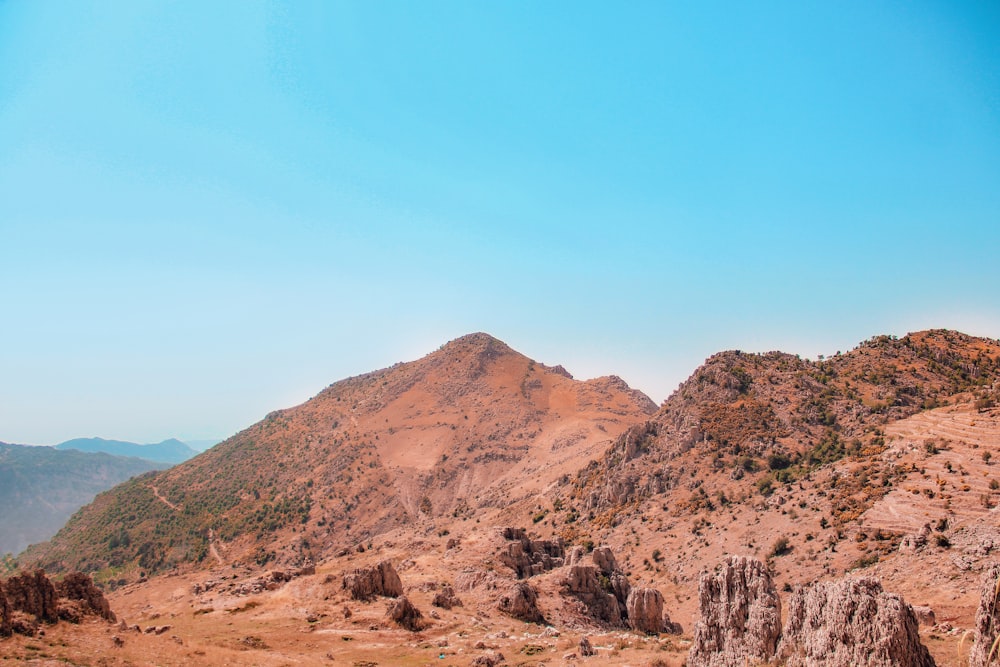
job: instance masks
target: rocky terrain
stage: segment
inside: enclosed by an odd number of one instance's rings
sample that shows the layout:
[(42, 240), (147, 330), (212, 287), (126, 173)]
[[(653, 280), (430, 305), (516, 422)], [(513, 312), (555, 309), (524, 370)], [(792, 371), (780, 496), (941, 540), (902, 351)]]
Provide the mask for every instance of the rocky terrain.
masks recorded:
[[(150, 631), (121, 636), (122, 646), (81, 626), (66, 627), (43, 651), (59, 655), (59, 640), (121, 664), (220, 664), (573, 664), (588, 660), (609, 665), (855, 664), (861, 655), (877, 664), (940, 665), (993, 664), (986, 644), (996, 635), (995, 600), (986, 601), (999, 546), (1000, 342), (931, 330), (902, 338), (876, 337), (854, 350), (815, 362), (784, 354), (721, 353), (708, 360), (659, 408), (615, 377), (579, 382), (563, 370), (533, 361), (482, 333), (455, 340), (423, 359), (335, 383), (302, 406), (280, 411), (181, 466), (124, 483), (76, 515), (53, 541), (20, 555), (19, 566), (92, 572), (120, 617)], [(31, 657), (21, 637), (6, 644), (21, 657)]]

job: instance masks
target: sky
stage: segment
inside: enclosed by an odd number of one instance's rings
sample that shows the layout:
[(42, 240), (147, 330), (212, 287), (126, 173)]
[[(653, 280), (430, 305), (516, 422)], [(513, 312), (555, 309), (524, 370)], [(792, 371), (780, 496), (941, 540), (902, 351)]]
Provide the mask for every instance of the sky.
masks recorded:
[(660, 403), (708, 356), (723, 349), (782, 350), (808, 357), (848, 350), (873, 335), (945, 327), (997, 339), (1000, 329), (1000, 5), (982, 2), (492, 2), (67, 2), (0, 0), (0, 441), (41, 444), (88, 436), (144, 441), (225, 438), (279, 408), (300, 403), (338, 379), (419, 357), (463, 334), (485, 330), (542, 363), (563, 365), (580, 379), (615, 373)]

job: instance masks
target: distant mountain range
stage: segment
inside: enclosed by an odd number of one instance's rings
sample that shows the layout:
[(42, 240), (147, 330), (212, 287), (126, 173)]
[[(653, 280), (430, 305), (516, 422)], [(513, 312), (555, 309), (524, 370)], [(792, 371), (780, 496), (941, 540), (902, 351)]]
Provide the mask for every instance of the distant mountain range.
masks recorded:
[(170, 466), (147, 460), (71, 450), (62, 451), (49, 447), (9, 444), (0, 442), (0, 507), (5, 508), (0, 514), (0, 553), (18, 553), (29, 545), (51, 538), (75, 511), (94, 499), (95, 495), (137, 475)]
[(158, 443), (150, 444), (141, 444), (125, 441), (111, 440), (95, 437), (93, 438), (79, 438), (66, 441), (55, 446), (56, 450), (76, 450), (82, 452), (102, 452), (116, 456), (135, 457), (159, 463), (178, 464), (194, 456), (199, 452), (179, 440), (171, 438)]

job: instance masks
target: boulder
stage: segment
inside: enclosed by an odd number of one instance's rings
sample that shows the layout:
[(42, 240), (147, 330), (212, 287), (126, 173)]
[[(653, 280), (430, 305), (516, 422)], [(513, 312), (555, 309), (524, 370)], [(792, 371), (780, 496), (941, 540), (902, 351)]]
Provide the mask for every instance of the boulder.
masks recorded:
[(879, 581), (873, 578), (862, 577), (817, 583), (795, 591), (789, 601), (787, 617), (777, 655), (790, 667), (849, 667), (863, 664), (869, 667), (933, 667), (935, 663), (919, 639), (917, 618), (912, 608), (898, 595), (884, 592)]
[(588, 657), (596, 655), (596, 651), (592, 645), (588, 637), (585, 636), (581, 638), (578, 646), (581, 657)]
[(377, 596), (392, 597), (399, 597), (404, 593), (401, 581), (390, 561), (386, 560), (378, 563), (373, 567), (356, 569), (348, 574), (344, 575), (342, 587), (348, 591), (353, 599), (360, 600), (370, 600)]
[(921, 606), (913, 605), (912, 608), (920, 625), (933, 626), (936, 624), (936, 615), (932, 608), (928, 606)]
[(471, 667), (495, 667), (506, 662), (505, 658), (502, 653), (491, 650), (476, 658), (470, 663)]
[(591, 555), (594, 565), (604, 574), (608, 576), (616, 572), (621, 571), (619, 567), (612, 551), (609, 547), (603, 546), (594, 549)]
[(433, 606), (446, 609), (450, 609), (457, 606), (463, 606), (462, 600), (458, 598), (454, 590), (451, 586), (446, 584), (435, 595), (432, 601)]
[(1000, 634), (1000, 562), (986, 568), (981, 582), (980, 601), (975, 620), (975, 639), (969, 657), (969, 667), (987, 667), (987, 665), (1000, 665), (1000, 645), (997, 638)]
[(4, 586), (6, 596), (11, 609), (36, 616), (37, 620), (53, 623), (58, 620), (57, 597), (55, 588), (42, 569), (31, 573), (26, 573), (8, 579)]
[(399, 596), (390, 604), (385, 615), (398, 625), (410, 631), (415, 632), (422, 630), (425, 626), (422, 613), (404, 596)]
[(518, 619), (528, 622), (541, 624), (546, 621), (537, 606), (537, 595), (530, 585), (524, 582), (515, 582), (505, 594), (500, 597), (497, 608), (502, 612)]
[(755, 664), (770, 661), (775, 655), (781, 630), (781, 604), (765, 563), (753, 558), (730, 556), (714, 573), (704, 572), (699, 580), (699, 599), (700, 619), (695, 625), (692, 643), (687, 662), (688, 667), (744, 667), (746, 663)]
[(663, 597), (659, 591), (651, 588), (634, 588), (630, 591), (626, 604), (628, 624), (632, 630), (648, 634), (657, 634), (663, 630)]
[(88, 575), (80, 572), (74, 572), (69, 574), (60, 582), (56, 586), (57, 595), (61, 598), (65, 598), (72, 601), (79, 601), (82, 612), (97, 615), (110, 622), (114, 622), (116, 617), (102, 591), (96, 586)]

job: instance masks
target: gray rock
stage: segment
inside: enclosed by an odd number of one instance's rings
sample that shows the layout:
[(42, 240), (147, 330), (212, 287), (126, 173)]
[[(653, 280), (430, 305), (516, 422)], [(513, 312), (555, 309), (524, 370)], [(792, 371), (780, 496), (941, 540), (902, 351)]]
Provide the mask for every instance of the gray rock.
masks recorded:
[(935, 663), (919, 639), (917, 618), (913, 610), (900, 596), (884, 592), (879, 582), (872, 578), (850, 578), (831, 582), (820, 582), (798, 590), (792, 595), (778, 653), (789, 667), (850, 667), (863, 664), (869, 667), (934, 667)]
[(765, 564), (754, 558), (730, 556), (714, 573), (704, 572), (699, 583), (699, 597), (700, 619), (695, 626), (692, 644), (687, 661), (688, 667), (737, 667), (769, 661), (774, 657), (781, 631), (781, 604)]
[(400, 597), (403, 593), (402, 582), (389, 560), (379, 562), (375, 567), (357, 569), (343, 576), (343, 588), (349, 591), (352, 598), (358, 600), (370, 600), (377, 596), (392, 597)]
[(975, 640), (969, 656), (969, 667), (987, 667), (987, 665), (1000, 665), (1000, 645), (995, 651), (993, 647), (1000, 632), (1000, 563), (996, 563), (986, 569), (981, 582), (980, 597), (980, 603), (976, 615)]
[(663, 597), (659, 591), (651, 588), (633, 588), (628, 596), (626, 604), (628, 621), (628, 625), (632, 630), (649, 634), (657, 634), (663, 630)]
[(426, 627), (422, 613), (404, 596), (400, 596), (391, 602), (386, 612), (386, 616), (398, 625), (413, 632), (419, 631)]
[(500, 611), (513, 617), (527, 622), (538, 623), (545, 623), (545, 618), (537, 606), (537, 595), (530, 585), (524, 582), (516, 582), (500, 599), (497, 606)]

